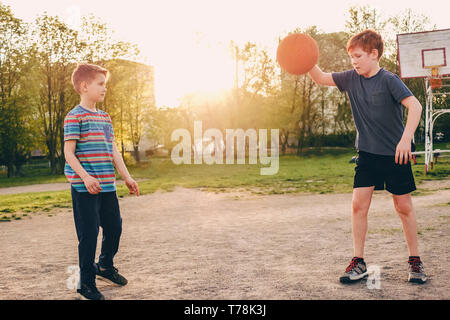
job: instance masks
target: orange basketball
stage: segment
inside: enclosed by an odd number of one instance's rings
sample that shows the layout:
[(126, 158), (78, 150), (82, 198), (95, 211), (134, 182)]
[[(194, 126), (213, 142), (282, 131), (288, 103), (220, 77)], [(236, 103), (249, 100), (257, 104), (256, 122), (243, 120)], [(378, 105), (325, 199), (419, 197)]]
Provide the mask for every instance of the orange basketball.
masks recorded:
[(319, 50), (316, 41), (308, 35), (295, 33), (297, 34), (291, 34), (286, 37), (279, 43), (277, 51), (277, 60), (281, 67), (283, 69), (287, 72), (294, 75), (300, 75), (306, 73), (314, 67), (317, 62), (319, 54)]

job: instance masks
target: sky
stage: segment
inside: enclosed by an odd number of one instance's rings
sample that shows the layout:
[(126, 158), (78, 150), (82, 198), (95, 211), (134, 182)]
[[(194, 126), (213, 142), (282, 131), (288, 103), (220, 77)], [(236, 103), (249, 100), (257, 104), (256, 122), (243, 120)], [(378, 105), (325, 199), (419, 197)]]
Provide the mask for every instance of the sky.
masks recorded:
[(250, 40), (266, 50), (275, 59), (278, 36), (284, 35), (298, 27), (303, 28), (314, 25), (325, 32), (344, 31), (347, 10), (353, 5), (370, 5), (377, 8), (386, 17), (401, 13), (408, 8), (428, 16), (439, 29), (450, 28), (449, 17), (450, 2), (442, 0), (324, 0), (199, 0), (129, 0), (125, 1), (105, 0), (0, 0), (0, 2), (10, 6), (15, 16), (29, 22), (45, 11), (49, 14), (61, 16), (68, 24), (76, 25), (79, 15), (93, 14), (104, 22), (113, 30), (115, 39), (128, 41), (137, 44), (145, 58), (144, 62), (155, 67), (155, 93), (157, 106), (176, 106), (183, 95), (194, 92), (202, 92), (210, 94), (232, 87), (234, 82), (234, 64), (229, 48), (230, 40), (240, 45)]

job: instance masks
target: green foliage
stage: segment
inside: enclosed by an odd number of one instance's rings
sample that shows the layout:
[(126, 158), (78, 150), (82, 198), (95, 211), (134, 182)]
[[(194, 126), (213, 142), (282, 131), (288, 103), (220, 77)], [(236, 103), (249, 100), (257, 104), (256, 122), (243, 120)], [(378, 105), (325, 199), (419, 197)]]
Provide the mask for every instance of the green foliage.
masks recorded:
[(34, 141), (33, 136), (33, 127), (34, 123), (32, 115), (32, 108), (30, 104), (32, 101), (30, 92), (27, 88), (28, 81), (27, 76), (30, 71), (30, 64), (29, 62), (31, 54), (30, 49), (26, 46), (28, 26), (19, 19), (14, 17), (9, 8), (0, 4), (0, 165), (5, 165), (7, 169), (7, 173), (8, 177), (20, 174), (20, 168), (29, 158)]
[[(12, 176), (14, 165), (16, 169), (16, 174), (20, 174), (20, 168), (28, 159), (33, 148), (39, 148), (46, 153), (50, 161), (52, 174), (62, 173), (65, 161), (63, 154), (63, 120), (68, 111), (79, 102), (79, 95), (72, 89), (71, 76), (72, 72), (78, 62), (96, 63), (114, 69), (115, 61), (122, 58), (136, 59), (140, 54), (136, 46), (126, 42), (113, 40), (111, 31), (98, 19), (92, 16), (83, 16), (80, 30), (70, 29), (59, 16), (51, 16), (44, 12), (33, 23), (29, 25), (14, 17), (9, 7), (0, 4), (0, 99), (0, 163), (8, 167), (8, 176)], [(148, 92), (154, 93), (148, 86), (153, 86), (153, 73), (145, 65), (122, 61), (122, 63), (132, 68), (121, 81), (129, 87), (122, 86), (112, 92), (117, 96), (104, 103), (112, 109), (118, 109), (117, 97), (123, 97), (119, 103), (127, 108), (123, 111), (127, 117), (128, 131), (120, 132), (133, 146), (137, 145), (148, 118), (143, 109), (149, 106), (154, 106), (154, 97), (149, 97)]]

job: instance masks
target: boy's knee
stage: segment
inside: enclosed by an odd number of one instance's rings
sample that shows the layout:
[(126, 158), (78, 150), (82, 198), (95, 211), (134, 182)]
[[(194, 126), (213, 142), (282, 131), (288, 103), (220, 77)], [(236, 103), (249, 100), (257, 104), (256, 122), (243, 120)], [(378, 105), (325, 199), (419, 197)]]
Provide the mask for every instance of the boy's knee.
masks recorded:
[(120, 219), (113, 222), (109, 223), (104, 226), (103, 227), (104, 231), (108, 232), (109, 234), (114, 235), (120, 236), (122, 232), (122, 219)]
[(100, 228), (92, 226), (94, 227), (86, 228), (85, 228), (79, 232), (79, 241), (84, 243), (95, 242), (97, 241), (97, 238), (99, 233), (99, 229)]
[(412, 207), (411, 203), (404, 201), (394, 199), (394, 205), (397, 212), (400, 216), (407, 216), (411, 213), (413, 208)]
[(368, 211), (368, 207), (367, 204), (362, 203), (358, 201), (353, 200), (352, 203), (352, 213), (355, 215), (367, 215)]

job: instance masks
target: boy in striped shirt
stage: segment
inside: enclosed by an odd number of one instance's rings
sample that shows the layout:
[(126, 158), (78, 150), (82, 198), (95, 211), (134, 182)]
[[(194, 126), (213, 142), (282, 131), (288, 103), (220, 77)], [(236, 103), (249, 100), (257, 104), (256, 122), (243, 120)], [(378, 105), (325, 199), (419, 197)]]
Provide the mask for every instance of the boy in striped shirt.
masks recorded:
[[(104, 296), (98, 291), (95, 282), (96, 275), (100, 278), (119, 285), (126, 285), (127, 281), (113, 265), (113, 257), (117, 253), (122, 229), (122, 223), (116, 191), (114, 165), (132, 194), (140, 195), (137, 183), (132, 179), (114, 141), (114, 134), (110, 116), (105, 112), (96, 108), (96, 103), (104, 100), (109, 72), (102, 67), (90, 64), (79, 64), (72, 74), (72, 82), (75, 89), (80, 96), (81, 102), (67, 114), (64, 123), (64, 150), (66, 162), (64, 173), (71, 184), (71, 191), (76, 232), (79, 242), (78, 246), (80, 273), (80, 282), (77, 291), (83, 298), (94, 300), (103, 300)], [(95, 264), (95, 255), (99, 226), (103, 229), (102, 247), (99, 262)]]

